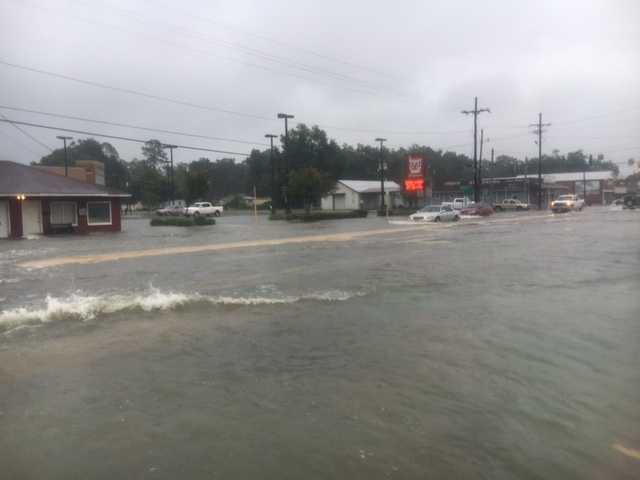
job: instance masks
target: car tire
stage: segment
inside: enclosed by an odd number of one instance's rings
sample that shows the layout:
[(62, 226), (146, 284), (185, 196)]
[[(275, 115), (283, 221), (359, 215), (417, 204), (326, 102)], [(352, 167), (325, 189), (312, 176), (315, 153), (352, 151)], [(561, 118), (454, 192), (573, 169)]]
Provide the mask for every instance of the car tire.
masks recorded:
[(194, 212), (194, 216), (198, 217), (199, 215), (200, 217), (200, 213), (201, 212), (198, 211)]
[(496, 206), (495, 209), (496, 212), (500, 212), (503, 211), (503, 207), (499, 206)]
[(438, 223), (439, 222), (441, 221), (441, 218), (439, 217), (435, 217), (434, 222)]
[(460, 217), (457, 215), (456, 214), (453, 218), (453, 221), (456, 222), (460, 220)]
[(221, 213), (219, 211), (215, 211), (214, 214), (215, 217), (220, 217)]
[(517, 207), (516, 208), (517, 211), (522, 211), (523, 209), (523, 208), (519, 206)]

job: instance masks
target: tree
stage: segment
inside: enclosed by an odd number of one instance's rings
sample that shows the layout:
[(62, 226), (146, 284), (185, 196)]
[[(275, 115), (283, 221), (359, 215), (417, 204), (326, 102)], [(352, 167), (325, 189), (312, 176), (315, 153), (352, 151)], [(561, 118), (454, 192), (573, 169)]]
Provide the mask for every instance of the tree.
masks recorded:
[(186, 199), (189, 204), (195, 201), (204, 199), (207, 195), (209, 186), (208, 183), (207, 173), (203, 171), (199, 171), (196, 169), (189, 169), (186, 176)]
[(294, 203), (302, 204), (307, 212), (308, 212), (313, 204), (318, 202), (320, 198), (329, 192), (333, 188), (334, 182), (326, 175), (321, 173), (318, 169), (311, 167), (306, 167), (291, 172), (288, 184), (288, 189), (289, 195)]
[[(92, 138), (87, 138), (76, 141), (72, 141), (68, 146), (68, 151), (70, 162), (70, 167), (74, 165), (76, 160), (94, 160), (102, 162), (105, 168), (105, 183), (107, 187), (123, 190), (126, 188), (127, 176), (127, 166), (125, 161), (121, 159), (116, 149), (108, 142), (101, 143)], [(65, 152), (63, 147), (55, 150), (50, 154), (41, 158), (39, 165), (56, 166), (62, 166), (65, 162)]]
[(157, 206), (167, 195), (167, 189), (166, 180), (159, 171), (144, 160), (138, 160), (134, 159), (129, 165), (129, 185), (128, 190), (134, 202), (141, 202), (145, 207), (149, 208)]
[(142, 154), (146, 162), (151, 166), (157, 169), (161, 168), (168, 160), (167, 154), (164, 148), (162, 143), (157, 140), (153, 139), (146, 142), (142, 147)]

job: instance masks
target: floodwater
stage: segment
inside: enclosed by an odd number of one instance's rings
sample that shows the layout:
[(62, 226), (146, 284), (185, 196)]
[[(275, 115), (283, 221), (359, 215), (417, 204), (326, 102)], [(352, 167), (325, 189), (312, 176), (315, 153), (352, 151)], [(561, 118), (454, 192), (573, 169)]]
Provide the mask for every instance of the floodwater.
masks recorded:
[[(374, 218), (302, 224), (273, 223), (263, 217), (223, 216), (215, 226), (189, 229), (149, 227), (145, 219), (126, 219), (123, 233), (0, 242), (0, 477), (10, 479), (216, 478), (305, 479), (354, 478), (628, 479), (640, 477), (640, 211), (614, 211), (593, 207), (576, 214), (554, 215), (534, 212), (416, 227), (401, 220)], [(79, 256), (84, 260), (45, 266), (37, 261)], [(151, 250), (163, 253), (117, 259), (118, 253)], [(224, 244), (223, 249), (186, 248)]]

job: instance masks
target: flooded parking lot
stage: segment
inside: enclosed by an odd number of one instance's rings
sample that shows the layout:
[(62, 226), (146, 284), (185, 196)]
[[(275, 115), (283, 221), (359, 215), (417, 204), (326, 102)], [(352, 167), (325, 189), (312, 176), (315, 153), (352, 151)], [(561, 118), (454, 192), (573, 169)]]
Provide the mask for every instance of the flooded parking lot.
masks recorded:
[(248, 216), (222, 217), (216, 226), (189, 229), (148, 227), (148, 219), (126, 219), (122, 234), (43, 238), (0, 244), (0, 463), (9, 478), (447, 478), (484, 476), (488, 478), (637, 478), (640, 464), (634, 454), (640, 447), (640, 300), (640, 216), (635, 212), (594, 208), (564, 216), (533, 212), (418, 226), (402, 220), (375, 218), (288, 225)]

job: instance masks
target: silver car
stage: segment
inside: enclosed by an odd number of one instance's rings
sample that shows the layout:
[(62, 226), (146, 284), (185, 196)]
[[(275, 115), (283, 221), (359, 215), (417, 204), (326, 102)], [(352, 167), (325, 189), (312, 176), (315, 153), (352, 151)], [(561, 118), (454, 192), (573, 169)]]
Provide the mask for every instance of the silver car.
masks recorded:
[(450, 205), (439, 205), (435, 206), (426, 206), (420, 210), (409, 216), (409, 219), (413, 221), (427, 222), (432, 221), (432, 222), (449, 221), (458, 221), (460, 218), (458, 213)]

